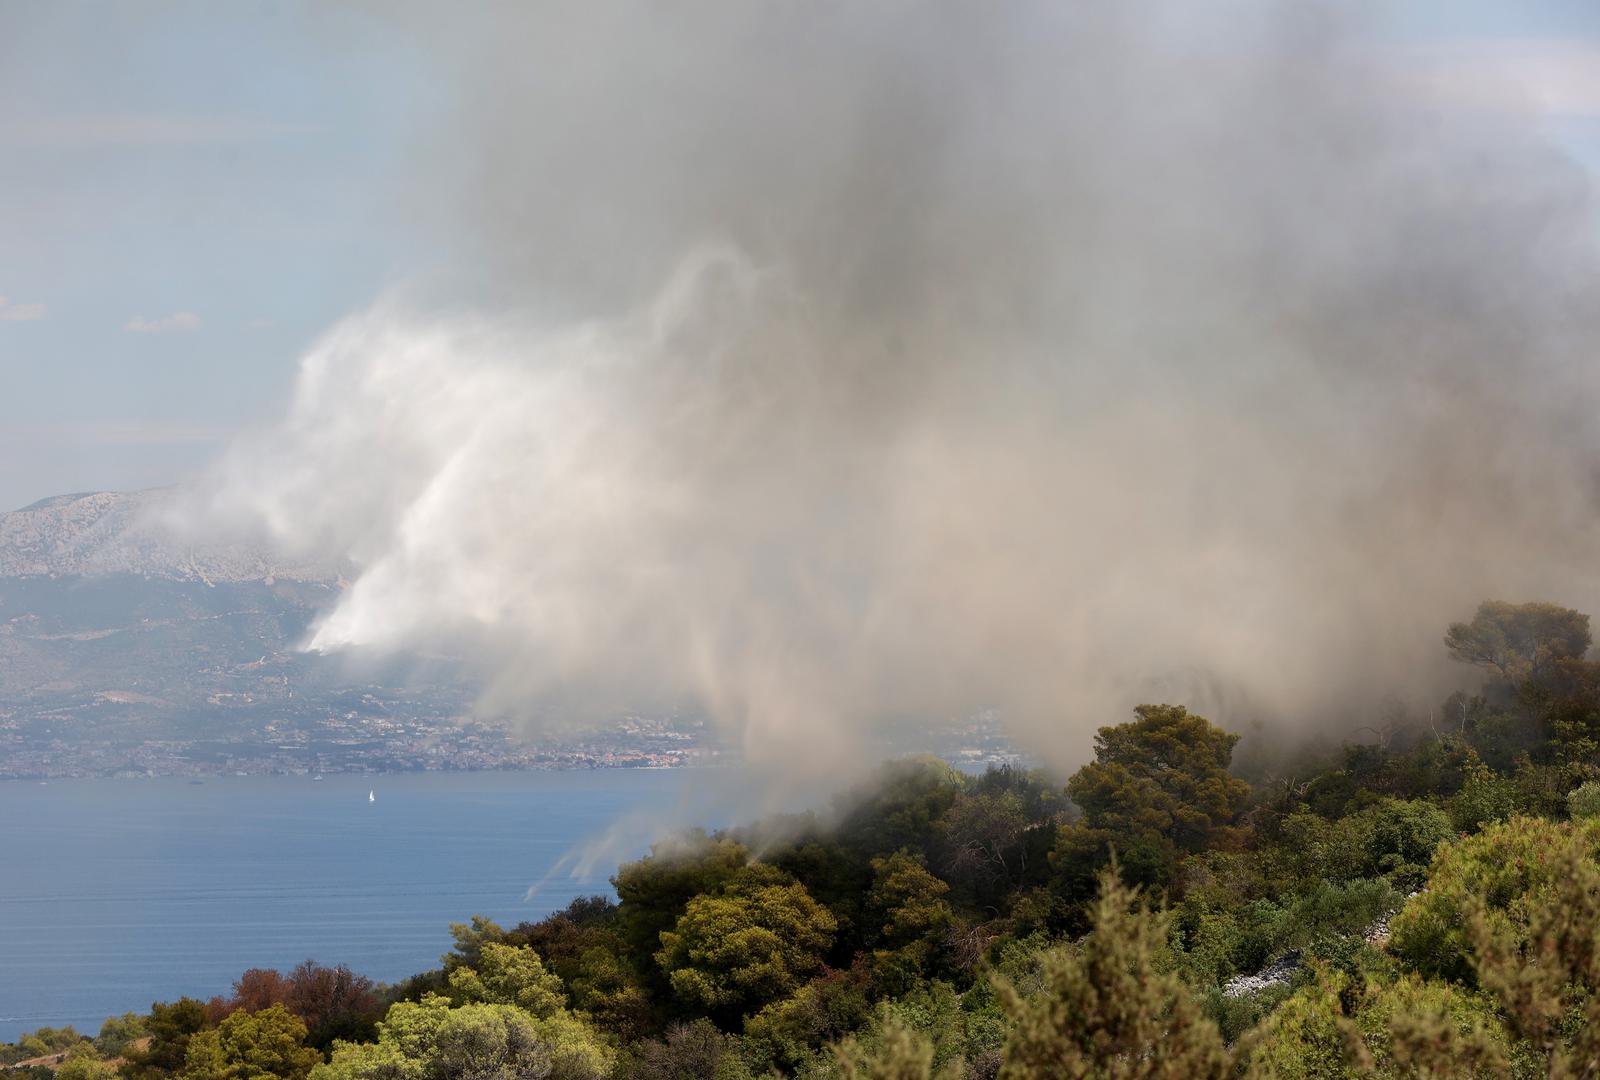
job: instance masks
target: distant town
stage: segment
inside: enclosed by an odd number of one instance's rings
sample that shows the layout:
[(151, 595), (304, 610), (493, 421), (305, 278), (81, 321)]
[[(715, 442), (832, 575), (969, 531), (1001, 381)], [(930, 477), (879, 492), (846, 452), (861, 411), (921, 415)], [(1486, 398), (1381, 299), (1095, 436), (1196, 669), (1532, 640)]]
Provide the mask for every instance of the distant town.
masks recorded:
[(103, 720), (82, 712), (38, 715), (0, 712), (0, 779), (90, 777), (265, 775), (503, 769), (655, 768), (715, 762), (719, 754), (700, 722), (634, 717), (588, 732), (519, 733), (510, 724), (425, 708), (417, 701), (397, 701), (377, 689), (351, 693), (350, 707), (338, 712), (286, 709), (243, 717), (222, 708), (210, 724), (160, 725), (161, 732), (152, 736), (146, 723), (129, 724), (111, 709)]
[[(252, 775), (307, 775), (428, 771), (655, 768), (733, 764), (738, 750), (721, 744), (713, 727), (700, 717), (627, 715), (615, 722), (581, 729), (543, 724), (518, 727), (504, 721), (471, 718), (465, 711), (441, 709), (417, 698), (396, 697), (392, 688), (374, 687), (350, 692), (345, 710), (328, 713), (324, 702), (243, 714), (225, 708), (182, 725), (130, 722), (126, 702), (102, 702), (103, 707), (41, 713), (0, 707), (0, 779)], [(935, 731), (930, 742), (924, 729), (920, 746), (964, 768), (1019, 761), (994, 715), (984, 714)], [(893, 753), (896, 747), (886, 744), (873, 749)]]

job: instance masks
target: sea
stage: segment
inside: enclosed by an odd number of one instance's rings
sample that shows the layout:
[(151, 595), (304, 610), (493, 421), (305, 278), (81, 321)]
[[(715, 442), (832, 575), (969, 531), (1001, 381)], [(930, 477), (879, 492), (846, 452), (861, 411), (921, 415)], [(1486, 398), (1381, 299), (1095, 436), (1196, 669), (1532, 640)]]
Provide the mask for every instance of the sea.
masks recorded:
[(481, 913), (506, 926), (543, 917), (581, 895), (613, 894), (608, 880), (619, 861), (640, 856), (676, 823), (720, 824), (714, 770), (685, 768), (369, 775), (128, 779), (0, 782), (0, 1042), (40, 1026), (70, 1024), (91, 1035), (108, 1015), (148, 1010), (152, 1002), (227, 994), (238, 974), (251, 967), (288, 968), (308, 958), (390, 983), (434, 966), (452, 944), (448, 925)]

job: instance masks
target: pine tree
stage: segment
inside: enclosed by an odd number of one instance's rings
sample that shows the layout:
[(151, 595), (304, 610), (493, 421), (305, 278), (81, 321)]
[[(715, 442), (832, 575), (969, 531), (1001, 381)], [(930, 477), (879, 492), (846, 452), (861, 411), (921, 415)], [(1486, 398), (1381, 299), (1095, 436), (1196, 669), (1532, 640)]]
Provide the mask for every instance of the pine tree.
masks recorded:
[(1159, 960), (1167, 942), (1167, 915), (1149, 909), (1136, 890), (1122, 884), (1114, 864), (1100, 876), (1100, 893), (1093, 912), (1093, 932), (1077, 946), (1055, 950), (1045, 958), (1043, 991), (1027, 998), (1006, 982), (996, 981), (1002, 1001), (1016, 1026), (1005, 1045), (1001, 1076), (1010, 1080), (1058, 1080), (1062, 1078), (1095, 1078), (1099, 1080), (1203, 1080), (1228, 1076), (1232, 1061), (1217, 1026), (1202, 1013), (1188, 986)]
[(842, 1080), (955, 1080), (960, 1074), (960, 1063), (954, 1063), (935, 1074), (933, 1068), (934, 1046), (928, 1039), (900, 1022), (891, 1022), (885, 1026), (880, 1042), (873, 1046), (853, 1038), (846, 1040), (834, 1049)]

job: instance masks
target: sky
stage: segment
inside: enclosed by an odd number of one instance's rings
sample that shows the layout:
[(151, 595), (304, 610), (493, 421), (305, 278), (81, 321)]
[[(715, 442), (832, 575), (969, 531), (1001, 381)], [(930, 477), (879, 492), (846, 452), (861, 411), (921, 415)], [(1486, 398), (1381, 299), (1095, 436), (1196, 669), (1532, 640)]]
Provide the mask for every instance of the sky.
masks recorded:
[[(491, 288), (437, 206), (437, 189), (414, 182), (452, 117), (452, 76), (423, 35), (398, 24), (385, 5), (0, 2), (0, 510), (70, 491), (143, 488), (177, 482), (204, 468), (242, 427), (282, 412), (303, 353), (339, 318), (399, 289), (472, 302)], [(1395, 47), (1415, 54), (1420, 81), (1456, 108), (1492, 113), (1531, 108), (1579, 161), (1600, 168), (1600, 6), (1589, 2), (1429, 1), (1373, 5)], [(1521, 88), (1516, 103), (1481, 90), (1489, 82)]]

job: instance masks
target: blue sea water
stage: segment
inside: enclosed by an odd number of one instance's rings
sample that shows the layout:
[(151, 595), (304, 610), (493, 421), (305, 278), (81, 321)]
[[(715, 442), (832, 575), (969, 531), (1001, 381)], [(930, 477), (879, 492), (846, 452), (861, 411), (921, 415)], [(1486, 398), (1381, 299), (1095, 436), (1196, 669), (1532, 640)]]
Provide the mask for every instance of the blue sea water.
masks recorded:
[[(348, 966), (377, 980), (393, 981), (435, 965), (451, 944), (447, 925), (482, 913), (506, 925), (542, 917), (580, 895), (611, 892), (608, 880), (619, 859), (638, 857), (672, 820), (697, 820), (694, 793), (710, 786), (701, 770), (600, 770), (577, 772), (399, 774), (386, 776), (270, 777), (73, 781), (0, 783), (0, 1041), (39, 1026), (70, 1023), (91, 1034), (108, 1014), (147, 1010), (152, 1001), (223, 994), (247, 967), (289, 967), (307, 958)], [(590, 851), (594, 864), (572, 863), (577, 848)]]

